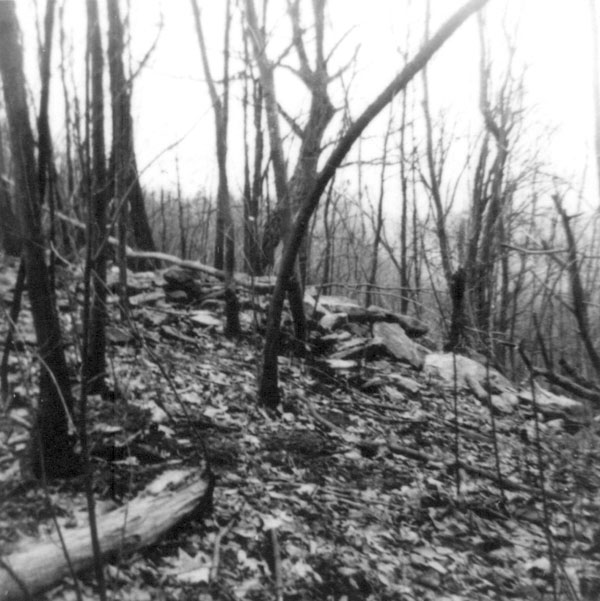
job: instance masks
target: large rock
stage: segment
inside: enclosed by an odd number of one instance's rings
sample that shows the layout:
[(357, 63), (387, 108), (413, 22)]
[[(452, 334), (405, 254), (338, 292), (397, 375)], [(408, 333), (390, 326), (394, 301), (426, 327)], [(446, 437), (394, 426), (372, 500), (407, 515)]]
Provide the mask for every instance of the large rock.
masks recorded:
[[(473, 391), (478, 396), (483, 393), (477, 391), (477, 387), (492, 394), (499, 395), (506, 393), (516, 395), (516, 389), (512, 383), (495, 369), (489, 368), (489, 388), (486, 366), (474, 360), (461, 355), (456, 355), (456, 379), (458, 389), (465, 388)], [(424, 372), (441, 380), (445, 387), (452, 388), (454, 384), (454, 355), (450, 353), (432, 353), (425, 356)]]
[(426, 324), (414, 317), (399, 313), (392, 312), (376, 305), (370, 305), (367, 310), (377, 319), (383, 321), (389, 321), (399, 324), (404, 330), (409, 337), (417, 338), (426, 335), (429, 330), (428, 326)]
[[(585, 407), (583, 403), (579, 401), (560, 395), (555, 394), (535, 383), (536, 403), (540, 412), (550, 419), (560, 417), (580, 418), (585, 411)], [(521, 401), (532, 405), (532, 397), (531, 388), (519, 391), (518, 396)]]
[(423, 368), (426, 350), (408, 337), (400, 325), (393, 323), (379, 322), (373, 325), (373, 334), (380, 339), (390, 354), (399, 360), (408, 363), (417, 369)]

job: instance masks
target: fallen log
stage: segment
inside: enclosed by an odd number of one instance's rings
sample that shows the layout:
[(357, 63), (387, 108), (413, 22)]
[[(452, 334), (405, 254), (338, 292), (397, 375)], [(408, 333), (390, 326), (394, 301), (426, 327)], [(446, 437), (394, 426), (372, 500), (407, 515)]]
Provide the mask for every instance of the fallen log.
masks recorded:
[[(185, 521), (199, 516), (211, 505), (213, 485), (212, 476), (206, 472), (200, 475), (190, 470), (173, 470), (163, 474), (155, 480), (134, 500), (116, 510), (97, 517), (100, 547), (104, 559), (131, 553), (153, 544), (174, 527)], [(6, 556), (0, 556), (0, 601), (19, 601), (30, 598), (59, 584), (61, 580), (71, 574), (67, 554), (74, 574), (90, 569), (94, 561), (88, 525), (73, 529), (63, 529), (64, 549), (56, 534), (44, 541)]]
[[(165, 253), (153, 251), (138, 251), (126, 246), (126, 258), (137, 259), (156, 260), (206, 274), (222, 281), (226, 280), (224, 271), (196, 261), (182, 259)], [(253, 277), (244, 273), (236, 272), (233, 277), (235, 284), (259, 294), (272, 293), (275, 283), (275, 277), (271, 276), (259, 276)], [(85, 230), (86, 226), (78, 220), (56, 211), (56, 216), (63, 221), (79, 229)], [(107, 242), (113, 246), (118, 246), (118, 240), (110, 235)]]

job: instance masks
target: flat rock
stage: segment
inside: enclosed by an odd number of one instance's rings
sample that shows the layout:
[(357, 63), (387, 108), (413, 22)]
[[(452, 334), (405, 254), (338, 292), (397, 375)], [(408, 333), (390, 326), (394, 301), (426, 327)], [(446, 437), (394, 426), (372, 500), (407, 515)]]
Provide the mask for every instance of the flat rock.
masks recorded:
[(367, 321), (373, 316), (366, 308), (362, 307), (354, 300), (347, 297), (339, 296), (321, 296), (319, 299), (319, 305), (329, 313), (345, 313), (350, 321), (355, 320), (361, 321), (363, 320)]
[(518, 400), (516, 395), (506, 392), (505, 392), (500, 395), (491, 395), (492, 406), (500, 413), (509, 414), (513, 412), (518, 404)]
[(396, 386), (398, 388), (403, 391), (411, 394), (415, 394), (419, 392), (421, 388), (418, 382), (410, 378), (403, 376), (399, 374), (390, 374), (389, 378)]
[(306, 316), (310, 318), (314, 318), (318, 320), (327, 315), (331, 313), (326, 307), (321, 304), (320, 299), (305, 291), (303, 301)]
[(373, 325), (373, 332), (375, 336), (381, 338), (383, 344), (390, 354), (398, 360), (408, 363), (417, 369), (421, 369), (424, 364), (425, 352), (422, 347), (409, 338), (401, 326), (395, 323), (379, 322)]
[(426, 335), (429, 331), (429, 327), (425, 323), (414, 317), (399, 313), (392, 312), (376, 305), (370, 305), (367, 310), (369, 312), (385, 321), (390, 321), (399, 324), (404, 330), (409, 337), (416, 338)]
[[(536, 392), (536, 403), (541, 413), (547, 416), (556, 418), (561, 416), (574, 417), (580, 417), (586, 408), (582, 402), (560, 395), (554, 394), (536, 383), (535, 394)], [(532, 404), (532, 396), (530, 388), (518, 392), (518, 399), (528, 404)]]
[(319, 325), (323, 330), (330, 331), (336, 330), (346, 323), (347, 323), (348, 317), (346, 313), (327, 313), (321, 317), (319, 321)]
[(165, 292), (161, 288), (156, 290), (147, 292), (140, 293), (130, 297), (129, 300), (130, 305), (135, 307), (144, 305), (153, 304), (160, 300), (163, 300), (165, 297)]
[[(465, 388), (473, 390), (474, 386), (478, 386), (486, 392), (499, 395), (505, 393), (515, 393), (516, 389), (512, 383), (495, 369), (490, 368), (489, 378), (490, 390), (488, 390), (487, 371), (485, 366), (474, 360), (461, 355), (456, 355), (456, 381), (459, 389)], [(425, 357), (424, 372), (429, 375), (439, 378), (447, 388), (454, 387), (454, 362), (452, 353), (430, 353)]]
[(165, 298), (169, 301), (173, 303), (188, 303), (188, 294), (182, 290), (167, 290), (165, 293)]
[(354, 360), (338, 359), (333, 358), (329, 358), (319, 362), (325, 367), (332, 371), (337, 372), (341, 372), (353, 370), (358, 368), (358, 362)]
[(113, 344), (120, 345), (127, 344), (134, 341), (134, 337), (130, 331), (123, 329), (113, 325), (107, 325), (106, 328), (105, 333), (107, 341)]
[(198, 310), (190, 314), (190, 318), (193, 323), (200, 326), (205, 327), (215, 327), (221, 325), (221, 320), (214, 316), (210, 311), (202, 310)]

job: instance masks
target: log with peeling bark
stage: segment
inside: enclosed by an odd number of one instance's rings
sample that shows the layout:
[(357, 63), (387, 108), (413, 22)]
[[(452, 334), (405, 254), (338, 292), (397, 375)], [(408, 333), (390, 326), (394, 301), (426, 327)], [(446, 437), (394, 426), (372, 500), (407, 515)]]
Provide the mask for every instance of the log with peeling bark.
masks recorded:
[[(119, 555), (132, 553), (156, 542), (174, 527), (187, 520), (197, 518), (210, 507), (213, 487), (212, 476), (206, 472), (199, 474), (190, 470), (173, 470), (163, 474), (154, 481), (137, 497), (122, 507), (97, 518), (101, 550), (105, 559)], [(76, 574), (91, 568), (94, 562), (88, 525), (74, 529), (63, 529), (64, 549), (55, 534), (47, 540), (5, 556), (0, 556), (0, 601), (18, 601), (30, 598), (59, 584), (61, 580), (71, 574), (65, 555), (67, 552), (73, 570)]]

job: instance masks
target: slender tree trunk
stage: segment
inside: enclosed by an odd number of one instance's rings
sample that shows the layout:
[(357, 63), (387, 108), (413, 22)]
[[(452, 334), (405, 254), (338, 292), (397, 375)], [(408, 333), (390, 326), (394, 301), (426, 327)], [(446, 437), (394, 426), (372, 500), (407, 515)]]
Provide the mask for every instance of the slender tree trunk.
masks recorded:
[[(217, 205), (217, 214), (221, 217), (217, 218), (217, 236), (222, 236), (222, 256), (216, 257), (215, 262), (216, 267), (218, 258), (225, 272), (226, 323), (225, 332), (227, 336), (234, 337), (240, 335), (239, 309), (233, 276), (235, 265), (235, 245), (233, 219), (231, 213), (227, 168), (227, 145), (229, 101), (229, 37), (231, 18), (231, 2), (227, 0), (224, 51), (224, 62), (223, 93), (221, 99), (217, 92), (208, 61), (201, 21), (200, 14), (196, 0), (191, 0), (191, 4), (202, 60), (204, 72), (213, 106), (215, 121), (216, 149), (219, 177)], [(215, 250), (220, 252), (218, 244)]]
[(90, 393), (101, 392), (105, 389), (106, 363), (106, 341), (105, 330), (108, 317), (107, 312), (107, 288), (106, 283), (107, 261), (107, 217), (108, 199), (106, 159), (104, 133), (104, 106), (103, 79), (104, 63), (97, 0), (87, 0), (88, 38), (89, 65), (91, 92), (90, 106), (91, 116), (91, 190), (88, 243), (91, 250), (91, 266), (92, 270), (91, 289), (92, 296), (89, 331), (89, 335), (86, 348), (88, 373), (84, 375)]
[[(427, 71), (425, 67), (422, 72), (423, 86), (423, 108), (426, 130), (426, 159), (429, 176), (428, 187), (433, 206), (442, 267), (447, 287), (452, 287), (452, 264), (450, 248), (446, 226), (446, 210), (443, 202), (441, 188), (441, 176), (442, 170), (436, 162), (433, 144), (433, 128), (430, 110), (429, 87)], [(429, 11), (430, 5), (428, 0), (426, 13), (426, 38), (429, 38), (429, 24), (430, 18)]]
[(69, 375), (62, 344), (60, 327), (44, 257), (46, 245), (42, 231), (40, 203), (33, 137), (28, 114), (22, 52), (19, 40), (19, 31), (14, 2), (0, 2), (0, 64), (15, 172), (15, 188), (17, 200), (18, 215), (24, 240), (24, 255), (29, 296), (39, 350), (41, 368), (40, 385), (40, 395), (33, 444), (32, 464), (34, 472), (38, 477), (43, 474), (49, 477), (66, 477), (79, 471), (79, 462), (73, 451), (73, 441), (69, 427), (73, 406)]
[(4, 134), (2, 126), (0, 126), (0, 238), (3, 249), (7, 255), (14, 256), (20, 256), (22, 249), (22, 242), (19, 224), (13, 208), (4, 155)]
[(599, 34), (598, 17), (596, 5), (596, 0), (589, 0), (590, 17), (592, 37), (592, 71), (593, 93), (594, 117), (594, 136), (596, 167), (596, 174), (598, 185), (598, 197), (600, 201), (600, 65)]
[(385, 194), (385, 179), (388, 157), (388, 143), (392, 127), (392, 113), (391, 110), (384, 139), (382, 162), (380, 176), (380, 187), (377, 208), (377, 213), (374, 226), (374, 236), (371, 260), (371, 266), (367, 288), (365, 303), (367, 307), (373, 304), (373, 289), (376, 287), (379, 258), (379, 248), (381, 243), (384, 215), (383, 207)]
[[(112, 176), (116, 190), (117, 185), (116, 181), (120, 176), (123, 180), (118, 186), (126, 197), (116, 196), (116, 201), (129, 203), (129, 219), (135, 244), (140, 250), (154, 251), (155, 247), (145, 205), (144, 198), (138, 175), (134, 146), (133, 122), (131, 116), (130, 83), (126, 79), (123, 61), (124, 51), (124, 35), (118, 0), (107, 0), (109, 35), (108, 47), (111, 95), (113, 114)], [(139, 269), (154, 269), (155, 263), (151, 261), (141, 261), (134, 266)], [(118, 152), (121, 162), (114, 160)], [(121, 145), (118, 150), (116, 144)]]

